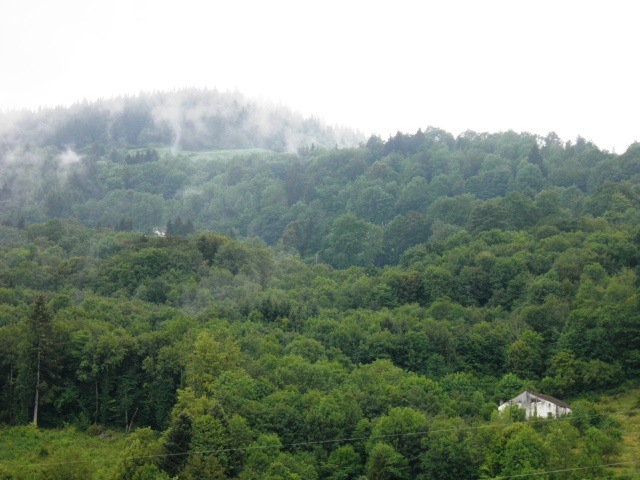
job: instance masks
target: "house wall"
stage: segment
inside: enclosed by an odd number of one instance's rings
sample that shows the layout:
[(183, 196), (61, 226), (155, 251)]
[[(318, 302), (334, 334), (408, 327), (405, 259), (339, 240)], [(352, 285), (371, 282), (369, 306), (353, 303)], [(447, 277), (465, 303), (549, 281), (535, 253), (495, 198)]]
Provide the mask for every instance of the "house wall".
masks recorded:
[(565, 407), (560, 406), (531, 394), (530, 392), (526, 391), (499, 406), (499, 410), (502, 411), (506, 410), (511, 405), (516, 406), (525, 410), (525, 417), (528, 419), (535, 416), (541, 418), (545, 418), (550, 414), (557, 418), (558, 417), (570, 413), (570, 409)]

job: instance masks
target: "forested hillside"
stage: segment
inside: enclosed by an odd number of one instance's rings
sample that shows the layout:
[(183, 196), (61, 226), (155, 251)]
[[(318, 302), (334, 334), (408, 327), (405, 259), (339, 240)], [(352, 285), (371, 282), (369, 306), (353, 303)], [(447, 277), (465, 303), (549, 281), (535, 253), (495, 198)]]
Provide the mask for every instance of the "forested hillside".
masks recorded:
[(89, 102), (83, 101), (69, 107), (41, 108), (36, 112), (24, 111), (0, 113), (0, 147), (5, 152), (12, 147), (56, 147), (62, 149), (69, 147), (80, 149), (92, 146), (99, 150), (117, 147), (145, 147), (149, 145), (164, 146), (185, 150), (264, 148), (276, 151), (295, 151), (299, 146), (313, 143), (322, 145), (351, 146), (359, 140), (361, 135), (347, 128), (326, 126), (319, 119), (307, 118), (284, 107), (250, 99), (237, 92), (219, 92), (215, 90), (184, 89), (171, 92), (143, 93), (136, 96)]
[[(357, 479), (602, 478), (632, 478), (636, 463), (618, 466), (623, 427), (617, 418), (636, 415), (640, 404), (616, 413), (597, 406), (598, 394), (632, 388), (640, 377), (640, 305), (638, 274), (640, 255), (640, 145), (634, 144), (621, 156), (601, 150), (583, 139), (565, 143), (552, 133), (543, 138), (524, 133), (464, 134), (457, 137), (436, 128), (382, 139), (374, 136), (349, 149), (317, 138), (297, 144), (295, 152), (248, 138), (245, 143), (215, 143), (195, 126), (176, 143), (147, 125), (133, 138), (73, 126), (62, 140), (18, 131), (3, 143), (0, 244), (0, 421), (16, 449), (0, 448), (0, 478), (119, 478)], [(528, 388), (570, 402), (573, 413), (566, 418), (525, 420), (522, 410), (498, 414), (497, 405)], [(20, 452), (17, 446), (46, 440), (43, 430), (65, 428), (39, 451)], [(78, 125), (93, 125), (71, 110), (32, 117), (77, 119)], [(78, 449), (82, 436), (90, 438), (91, 456)], [(88, 104), (77, 111), (99, 112), (102, 104)], [(114, 441), (123, 447), (114, 457)]]

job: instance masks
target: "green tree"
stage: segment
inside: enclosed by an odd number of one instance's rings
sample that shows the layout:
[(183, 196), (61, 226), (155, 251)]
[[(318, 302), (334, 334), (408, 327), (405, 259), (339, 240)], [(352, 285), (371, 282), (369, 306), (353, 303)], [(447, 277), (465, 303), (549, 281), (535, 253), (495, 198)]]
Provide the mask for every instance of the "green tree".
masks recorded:
[(516, 172), (515, 178), (511, 185), (512, 189), (524, 192), (525, 193), (531, 193), (538, 192), (543, 188), (545, 181), (541, 170), (538, 165), (534, 165), (524, 160), (522, 160), (519, 165)]
[(52, 313), (46, 302), (44, 295), (39, 295), (35, 298), (33, 306), (24, 324), (23, 341), (20, 350), (20, 357), (17, 382), (20, 388), (25, 407), (29, 404), (33, 405), (32, 423), (37, 426), (39, 418), (39, 406), (49, 403), (53, 400), (54, 383), (58, 376), (60, 367), (58, 347), (54, 333)]
[(395, 201), (392, 195), (388, 194), (381, 186), (375, 185), (366, 188), (353, 200), (353, 212), (360, 218), (374, 224), (379, 225), (389, 221), (393, 215), (393, 205)]
[(447, 298), (452, 299), (456, 299), (457, 295), (455, 282), (452, 273), (446, 268), (439, 266), (427, 266), (422, 276), (424, 288), (424, 295), (425, 303), (428, 304), (432, 303), (439, 299), (443, 299)]
[(346, 445), (337, 448), (331, 452), (327, 461), (322, 466), (322, 472), (327, 480), (355, 480), (363, 470), (362, 462), (352, 445)]
[(495, 396), (498, 401), (501, 402), (507, 401), (520, 393), (526, 388), (526, 384), (518, 376), (513, 373), (508, 373), (503, 376), (496, 386), (495, 391)]
[(582, 443), (580, 439), (580, 434), (578, 430), (567, 422), (551, 422), (546, 426), (548, 430), (544, 440), (549, 456), (549, 470), (568, 470), (578, 467), (580, 461), (579, 456), (580, 447)]
[(196, 242), (196, 245), (200, 253), (209, 266), (213, 265), (216, 256), (220, 247), (229, 241), (228, 238), (220, 235), (212, 234), (200, 234)]
[(264, 474), (272, 463), (273, 459), (277, 457), (283, 445), (277, 435), (273, 434), (264, 434), (259, 436), (256, 440), (249, 445), (244, 468), (239, 478), (243, 480), (257, 480), (263, 478)]
[(158, 446), (154, 439), (154, 435), (150, 428), (137, 429), (129, 438), (126, 446), (115, 469), (114, 480), (132, 480), (143, 479), (162, 478), (159, 474), (157, 467), (154, 462), (159, 452)]
[(502, 467), (501, 476), (534, 475), (538, 478), (548, 480), (549, 476), (545, 473), (548, 469), (548, 465), (549, 453), (539, 435), (530, 426), (525, 426), (509, 439), (505, 445), (502, 458)]
[(192, 387), (196, 394), (201, 395), (214, 389), (215, 380), (223, 371), (232, 369), (238, 365), (240, 358), (240, 353), (238, 345), (230, 338), (225, 338), (218, 341), (210, 331), (201, 331), (198, 335), (194, 343), (190, 354), (188, 358), (185, 372), (188, 385)]
[(463, 480), (474, 480), (478, 478), (478, 465), (476, 465), (465, 434), (466, 430), (462, 428), (461, 422), (453, 420), (437, 426), (430, 434), (424, 446), (426, 451), (421, 456), (421, 466), (424, 473), (424, 478), (430, 480), (445, 480), (453, 478)]
[(346, 268), (350, 266), (366, 266), (372, 264), (380, 250), (381, 240), (381, 228), (359, 219), (354, 214), (345, 214), (336, 218), (325, 241), (325, 249), (321, 257), (337, 268)]
[(175, 476), (182, 468), (189, 458), (189, 454), (190, 446), (193, 434), (193, 422), (191, 416), (186, 413), (181, 413), (166, 433), (166, 437), (163, 443), (164, 456), (161, 459), (161, 468), (171, 476)]
[(437, 198), (429, 207), (427, 211), (427, 220), (431, 223), (438, 221), (447, 224), (461, 227), (466, 224), (473, 209), (477, 201), (473, 195), (469, 194), (464, 194), (453, 197), (443, 196)]
[(55, 454), (51, 455), (43, 469), (41, 480), (89, 480), (93, 478), (96, 471), (96, 464), (89, 459), (85, 451), (78, 447), (71, 447), (56, 451)]
[(225, 476), (225, 471), (217, 457), (213, 455), (199, 454), (193, 454), (188, 459), (182, 470), (178, 476), (178, 480), (223, 480), (229, 477)]
[(505, 206), (503, 199), (499, 197), (479, 204), (474, 207), (467, 222), (466, 227), (469, 232), (477, 233), (494, 229), (506, 229), (509, 224), (509, 212)]
[(405, 458), (401, 455), (390, 445), (383, 443), (378, 443), (371, 449), (366, 466), (366, 470), (369, 480), (406, 480), (410, 478), (407, 462)]
[(580, 384), (582, 377), (582, 371), (584, 367), (584, 362), (577, 360), (572, 352), (568, 351), (560, 351), (551, 357), (547, 371), (548, 376), (543, 379), (542, 387), (554, 394), (558, 396), (565, 396), (575, 391), (580, 389)]
[(391, 220), (384, 228), (382, 242), (381, 263), (385, 263), (396, 264), (404, 251), (413, 246), (422, 243), (428, 239), (430, 232), (430, 225), (425, 215), (419, 212), (414, 211), (410, 211), (403, 215), (398, 215)]
[(0, 413), (0, 420), (11, 425), (15, 423), (17, 406), (16, 403), (16, 377), (18, 372), (20, 357), (20, 342), (22, 337), (22, 333), (18, 325), (7, 325), (0, 328), (0, 376)]
[(390, 408), (388, 415), (386, 415), (378, 419), (374, 427), (369, 441), (367, 445), (371, 451), (370, 459), (377, 445), (381, 443), (391, 445), (397, 453), (401, 455), (412, 477), (416, 477), (420, 470), (421, 436), (416, 433), (426, 432), (428, 427), (425, 415), (411, 408), (404, 408)]
[(540, 375), (543, 366), (542, 355), (543, 338), (540, 334), (527, 330), (521, 334), (517, 341), (510, 345), (507, 351), (507, 362), (506, 366), (509, 371), (521, 378), (533, 379)]
[(398, 209), (402, 212), (424, 210), (428, 204), (429, 199), (428, 188), (428, 181), (423, 177), (419, 176), (415, 176), (407, 183), (398, 198)]
[(220, 464), (226, 468), (229, 464), (229, 459), (227, 453), (229, 447), (228, 428), (226, 417), (221, 418), (217, 418), (217, 415), (207, 414), (196, 418), (193, 425), (193, 434), (190, 444), (190, 449), (195, 452), (205, 452), (213, 455), (218, 458)]
[[(611, 462), (613, 458), (620, 453), (620, 439), (606, 433), (604, 431), (592, 426), (585, 433), (585, 447), (583, 453), (589, 463), (593, 465), (599, 465)], [(617, 435), (619, 438), (619, 431)]]

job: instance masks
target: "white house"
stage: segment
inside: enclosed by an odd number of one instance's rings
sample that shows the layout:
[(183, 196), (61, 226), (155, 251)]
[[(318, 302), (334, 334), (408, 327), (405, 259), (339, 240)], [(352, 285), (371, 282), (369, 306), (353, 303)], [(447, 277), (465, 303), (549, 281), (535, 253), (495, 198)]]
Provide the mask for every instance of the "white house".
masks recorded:
[(515, 406), (525, 410), (525, 418), (529, 418), (535, 416), (545, 418), (550, 414), (557, 418), (571, 412), (570, 406), (564, 402), (550, 396), (530, 391), (525, 391), (515, 397), (503, 403), (498, 407), (499, 411), (503, 411), (510, 406)]

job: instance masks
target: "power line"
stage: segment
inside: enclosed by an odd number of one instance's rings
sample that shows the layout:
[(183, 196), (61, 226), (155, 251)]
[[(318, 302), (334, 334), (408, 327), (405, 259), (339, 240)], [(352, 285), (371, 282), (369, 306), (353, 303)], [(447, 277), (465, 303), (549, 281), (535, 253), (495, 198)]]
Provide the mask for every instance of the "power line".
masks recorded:
[[(601, 480), (605, 479), (607, 480), (611, 480), (611, 476), (601, 476), (597, 477), (593, 477), (581, 479), (584, 480)], [(629, 474), (623, 474), (626, 476), (623, 478), (634, 478), (640, 476), (640, 473), (631, 473)]]
[(594, 465), (594, 466), (570, 468), (566, 469), (541, 471), (533, 473), (521, 474), (506, 476), (493, 477), (491, 480), (501, 480), (515, 478), (521, 478), (540, 475), (552, 473), (559, 473), (572, 471), (585, 470), (597, 468), (602, 467), (608, 467), (639, 463), (636, 461), (630, 461), (626, 462), (620, 462), (605, 464)]
[[(464, 430), (477, 430), (490, 428), (507, 427), (518, 424), (541, 424), (551, 422), (557, 422), (583, 418), (588, 418), (601, 415), (597, 413), (574, 416), (567, 416), (560, 418), (549, 418), (516, 422), (471, 426), (464, 426), (441, 429), (399, 433), (365, 437), (354, 437), (287, 443), (289, 444), (273, 445), (251, 446), (224, 449), (193, 451), (165, 454), (160, 454), (132, 457), (108, 457), (101, 459), (67, 462), (53, 462), (16, 465), (2, 465), (6, 468), (28, 468), (59, 465), (81, 464), (105, 462), (113, 460), (130, 460), (160, 458), (199, 454), (213, 454), (279, 448), (296, 447), (308, 445), (318, 445), (334, 443), (344, 443), (410, 436), (418, 436), (433, 433), (440, 433)], [(606, 413), (611, 414), (631, 412), (636, 410), (621, 410)], [(496, 477), (496, 479), (512, 478), (510, 477)]]

